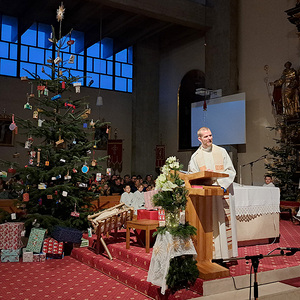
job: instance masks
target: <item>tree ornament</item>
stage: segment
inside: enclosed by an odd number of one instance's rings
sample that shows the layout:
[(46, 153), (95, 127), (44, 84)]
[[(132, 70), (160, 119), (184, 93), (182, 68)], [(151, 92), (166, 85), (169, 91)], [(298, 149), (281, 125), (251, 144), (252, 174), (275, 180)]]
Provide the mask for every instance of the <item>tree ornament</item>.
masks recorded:
[(49, 161), (47, 159), (45, 162), (45, 166), (49, 166)]
[(39, 183), (38, 185), (38, 189), (41, 190), (43, 190), (47, 188), (47, 185), (44, 183)]
[[(74, 62), (75, 56), (73, 55), (71, 55), (68, 61), (69, 64), (73, 64)], [(68, 40), (67, 44), (69, 42)]]
[(76, 93), (80, 93), (80, 89), (81, 83), (79, 82), (74, 82), (73, 85), (74, 88), (75, 86), (75, 91)]
[(59, 94), (54, 96), (50, 99), (53, 101), (57, 100), (61, 98), (61, 95)]
[(71, 178), (70, 174), (69, 176), (69, 172), (68, 170), (67, 175), (64, 176), (65, 181), (66, 180), (70, 180)]
[(82, 165), (84, 166), (81, 168), (81, 170), (83, 173), (88, 173), (89, 169), (90, 168), (86, 165)]
[(47, 96), (48, 96), (49, 92), (49, 89), (48, 91), (47, 86), (44, 91), (44, 95)]
[(42, 204), (42, 198), (39, 198), (38, 202), (41, 207)]
[(29, 152), (31, 158), (35, 158), (36, 156), (36, 151), (33, 150)]
[(12, 131), (16, 129), (17, 127), (17, 126), (14, 120), (14, 114), (12, 114), (12, 122), (9, 126), (9, 129)]
[(61, 3), (61, 7), (60, 5), (58, 9), (57, 8), (57, 13), (56, 17), (58, 22), (61, 22), (63, 20), (64, 16), (65, 9), (63, 3)]
[(40, 154), (41, 150), (42, 149), (38, 148), (37, 159), (37, 166), (41, 165), (40, 164)]
[(53, 197), (50, 193), (48, 196), (47, 194), (47, 199), (52, 200), (53, 198)]
[(45, 120), (44, 119), (42, 120), (43, 119), (38, 119), (38, 127), (42, 127), (42, 125)]
[(33, 112), (33, 119), (38, 119), (38, 111), (36, 110), (34, 111)]
[(93, 159), (91, 163), (91, 164), (93, 167), (97, 165), (97, 160)]
[(67, 191), (63, 191), (62, 194), (63, 197), (67, 197), (68, 193)]
[(71, 212), (71, 216), (75, 217), (79, 217), (80, 215), (80, 213), (76, 211), (76, 202), (74, 206), (74, 210), (75, 211)]
[(14, 167), (12, 165), (10, 168), (9, 167), (7, 172), (11, 174), (15, 174), (16, 173), (16, 169), (12, 168)]
[(23, 199), (23, 202), (28, 202), (29, 200), (29, 194), (30, 193), (27, 192), (23, 193), (23, 197), (22, 195)]
[(63, 80), (62, 85), (62, 89), (65, 89), (65, 82)]

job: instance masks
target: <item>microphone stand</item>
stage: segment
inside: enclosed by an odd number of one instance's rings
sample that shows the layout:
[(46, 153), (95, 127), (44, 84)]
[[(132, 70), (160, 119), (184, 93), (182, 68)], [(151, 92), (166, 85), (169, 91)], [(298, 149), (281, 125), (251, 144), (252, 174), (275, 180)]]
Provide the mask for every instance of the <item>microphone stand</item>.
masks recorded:
[(251, 184), (253, 187), (253, 164), (266, 158), (267, 156), (268, 155), (264, 155), (259, 158), (251, 162), (241, 165), (240, 166), (240, 185), (242, 185), (242, 176), (241, 171), (242, 173), (242, 167), (244, 167), (248, 165), (250, 165), (251, 179)]
[[(254, 282), (253, 286), (254, 292), (254, 300), (258, 299), (258, 287), (257, 274), (259, 263), (261, 259), (269, 257), (282, 256), (289, 256), (293, 255), (298, 251), (300, 251), (300, 248), (290, 248), (290, 250), (278, 248), (277, 248), (271, 251), (268, 255), (262, 255), (262, 254), (250, 256), (241, 257), (226, 259), (220, 261), (225, 262), (231, 262), (244, 259), (247, 260), (251, 260), (252, 265), (254, 272)], [(270, 255), (271, 252), (275, 251), (276, 250), (280, 250), (280, 254), (274, 254)], [(250, 273), (250, 295), (249, 300), (251, 297), (251, 270)], [(285, 250), (290, 252), (284, 252)]]

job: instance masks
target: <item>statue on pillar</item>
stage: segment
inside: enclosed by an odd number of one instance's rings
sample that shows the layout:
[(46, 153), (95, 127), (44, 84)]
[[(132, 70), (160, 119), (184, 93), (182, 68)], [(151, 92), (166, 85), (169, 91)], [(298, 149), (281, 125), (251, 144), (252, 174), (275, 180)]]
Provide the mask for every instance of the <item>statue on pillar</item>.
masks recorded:
[[(270, 82), (270, 85), (274, 86), (273, 98), (274, 98), (275, 105), (279, 107), (282, 103), (283, 110), (283, 114), (287, 116), (297, 116), (299, 109), (299, 76), (297, 71), (292, 67), (292, 63), (288, 61), (284, 66), (285, 68), (282, 73), (281, 77), (273, 82)], [(278, 93), (278, 89), (279, 87), (282, 93)]]

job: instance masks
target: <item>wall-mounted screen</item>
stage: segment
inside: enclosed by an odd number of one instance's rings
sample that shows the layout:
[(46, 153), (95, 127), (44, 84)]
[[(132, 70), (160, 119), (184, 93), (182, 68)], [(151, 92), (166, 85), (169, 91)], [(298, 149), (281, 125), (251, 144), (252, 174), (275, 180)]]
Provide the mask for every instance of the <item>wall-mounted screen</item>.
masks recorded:
[(223, 145), (246, 144), (246, 97), (245, 93), (231, 95), (214, 99), (206, 100), (207, 106), (206, 110), (203, 109), (204, 101), (197, 102), (191, 104), (191, 139), (192, 147), (198, 147), (200, 144), (197, 137), (197, 132), (200, 127), (207, 127), (211, 129), (213, 136), (213, 143), (217, 145)]

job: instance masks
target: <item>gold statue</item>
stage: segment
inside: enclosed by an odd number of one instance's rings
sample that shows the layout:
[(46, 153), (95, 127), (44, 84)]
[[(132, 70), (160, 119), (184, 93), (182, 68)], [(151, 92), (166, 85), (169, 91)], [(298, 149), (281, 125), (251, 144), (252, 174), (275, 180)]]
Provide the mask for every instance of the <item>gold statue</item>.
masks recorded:
[[(274, 99), (274, 102), (282, 102), (283, 108), (283, 114), (289, 116), (296, 116), (298, 112), (299, 108), (299, 94), (298, 89), (299, 85), (298, 78), (298, 74), (295, 69), (291, 67), (292, 63), (288, 61), (284, 65), (285, 69), (283, 71), (281, 78), (269, 84), (274, 86), (274, 91), (273, 95)], [(275, 94), (275, 88), (280, 86), (281, 90), (281, 99), (278, 99), (279, 96)], [(277, 97), (277, 99), (274, 98)]]

